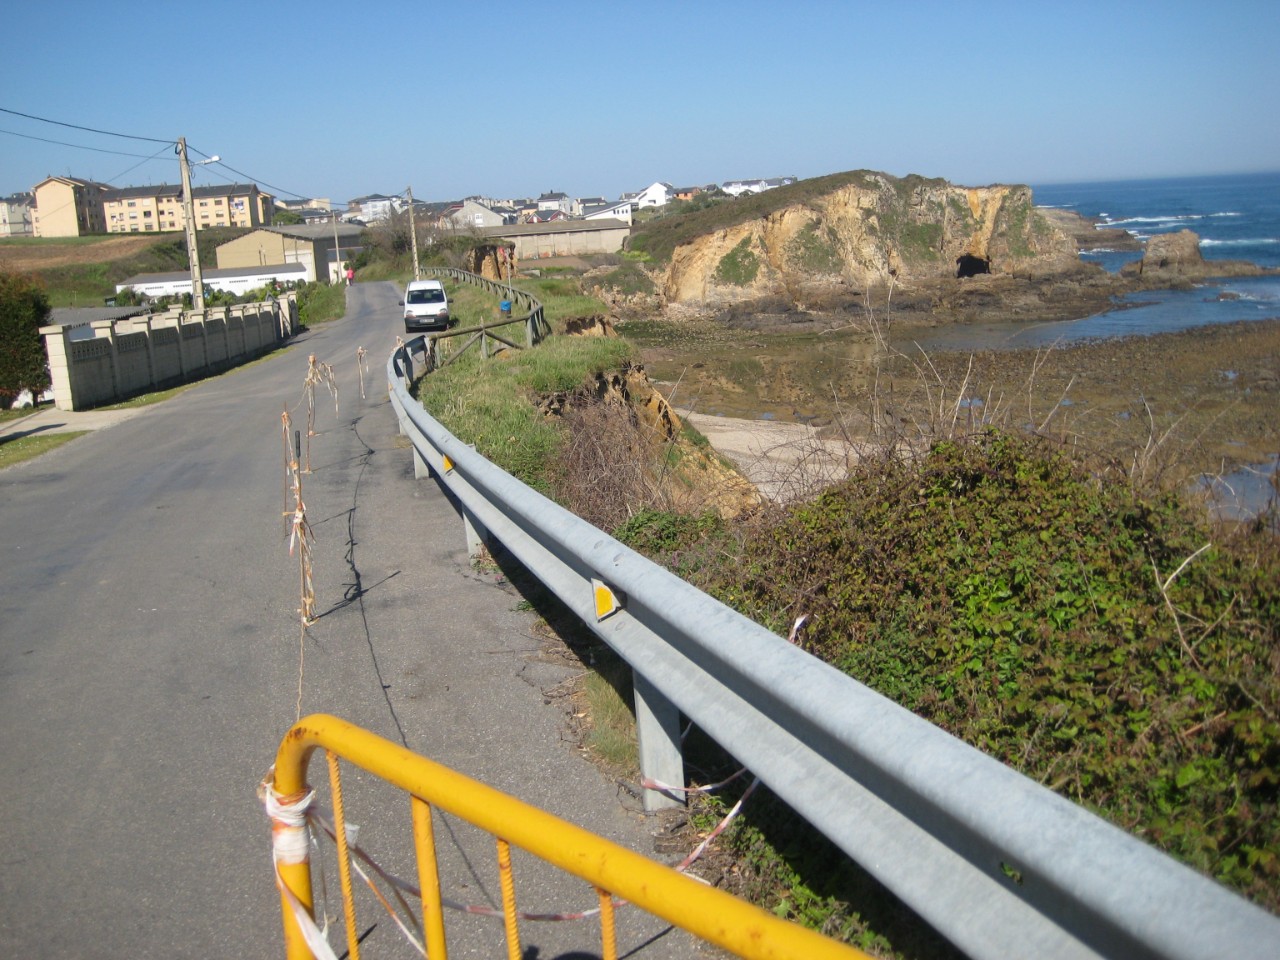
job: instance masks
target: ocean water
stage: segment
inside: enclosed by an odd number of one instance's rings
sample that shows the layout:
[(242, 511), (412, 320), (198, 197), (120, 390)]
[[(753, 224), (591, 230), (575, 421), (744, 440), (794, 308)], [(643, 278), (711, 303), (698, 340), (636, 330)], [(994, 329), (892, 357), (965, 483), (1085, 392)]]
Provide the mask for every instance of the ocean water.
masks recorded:
[[(1189, 229), (1200, 236), (1201, 251), (1206, 260), (1246, 260), (1265, 267), (1280, 267), (1280, 172), (1264, 174), (1032, 186), (1036, 205), (1059, 207), (1102, 220), (1100, 226), (1123, 228), (1143, 242), (1155, 235)], [(1190, 289), (1146, 291), (1118, 298), (1116, 309), (1075, 320), (1041, 324), (983, 323), (938, 329), (920, 338), (919, 347), (929, 350), (1021, 349), (1077, 341), (1162, 333), (1212, 324), (1280, 317), (1280, 276), (1209, 280)], [(1276, 502), (1280, 455), (1266, 463), (1247, 465), (1225, 477), (1201, 478), (1210, 510), (1220, 517), (1239, 519), (1256, 517)], [(1142, 252), (1099, 250), (1081, 254), (1081, 260), (1098, 264), (1113, 273)]]
[[(1037, 205), (1064, 208), (1085, 216), (1101, 218), (1102, 226), (1123, 228), (1142, 241), (1155, 235), (1189, 229), (1201, 236), (1201, 250), (1206, 259), (1240, 259), (1271, 267), (1280, 266), (1280, 172), (1259, 174), (1070, 184), (1033, 185), (1033, 198)], [(1114, 273), (1124, 264), (1140, 257), (1140, 253), (1099, 250), (1081, 255), (1084, 260), (1098, 263)]]
[[(1201, 237), (1201, 250), (1206, 259), (1247, 260), (1266, 267), (1280, 267), (1280, 173), (1266, 174), (1032, 186), (1036, 205), (1060, 207), (1103, 220), (1103, 225), (1125, 229), (1139, 239), (1190, 228)], [(1117, 298), (1115, 309), (1075, 320), (1037, 324), (1006, 322), (945, 327), (922, 334), (917, 341), (922, 348), (952, 350), (1022, 349), (1083, 340), (1164, 333), (1213, 324), (1280, 317), (1280, 277), (1276, 276), (1208, 280), (1190, 289), (1145, 291)], [(1083, 261), (1098, 263), (1114, 273), (1126, 262), (1142, 256), (1140, 252), (1097, 251), (1080, 255)]]

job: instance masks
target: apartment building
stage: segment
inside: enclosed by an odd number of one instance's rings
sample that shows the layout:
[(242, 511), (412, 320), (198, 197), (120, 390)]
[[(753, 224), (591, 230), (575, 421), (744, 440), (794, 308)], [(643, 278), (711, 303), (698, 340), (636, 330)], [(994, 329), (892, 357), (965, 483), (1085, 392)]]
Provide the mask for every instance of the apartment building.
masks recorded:
[(0, 199), (0, 236), (32, 236), (31, 210), (33, 201), (32, 195), (27, 193), (18, 193)]
[[(116, 233), (172, 231), (185, 229), (185, 217), (181, 187), (176, 184), (144, 187), (130, 187), (106, 190), (103, 200), (106, 233)], [(252, 184), (233, 184), (225, 186), (200, 186), (192, 188), (192, 205), (197, 229), (212, 227), (238, 227), (253, 228), (270, 224), (273, 199)]]
[(106, 232), (102, 195), (110, 189), (109, 185), (70, 176), (63, 177), (49, 176), (31, 189), (34, 200), (31, 210), (32, 234), (37, 237), (71, 237)]
[(260, 191), (255, 184), (233, 184), (224, 186), (195, 186), (192, 191), (193, 203), (197, 229), (213, 226), (225, 226), (250, 228), (270, 225), (274, 203), (273, 197)]
[(180, 186), (150, 186), (115, 188), (107, 190), (103, 197), (104, 216), (107, 233), (155, 232), (180, 230), (184, 228), (184, 218)]
[[(32, 189), (33, 201), (30, 208), (31, 233), (39, 237), (64, 237), (90, 234), (176, 231), (186, 229), (181, 187), (174, 185), (117, 188), (110, 185), (73, 177), (50, 176)], [(192, 188), (192, 200), (196, 229), (216, 226), (254, 228), (270, 224), (275, 201), (254, 184), (213, 185)]]

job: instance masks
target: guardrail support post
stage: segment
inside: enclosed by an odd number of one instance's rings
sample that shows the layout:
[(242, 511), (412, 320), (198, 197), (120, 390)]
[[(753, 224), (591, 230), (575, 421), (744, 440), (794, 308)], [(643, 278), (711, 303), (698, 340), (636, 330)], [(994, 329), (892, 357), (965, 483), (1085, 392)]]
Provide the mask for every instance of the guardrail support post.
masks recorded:
[[(643, 779), (679, 788), (684, 788), (684, 774), (681, 743), (680, 716), (678, 709), (638, 672), (633, 670), (633, 691), (641, 775)], [(684, 795), (653, 789), (645, 789), (643, 796), (644, 809), (649, 812), (685, 805)]]
[(482, 555), (489, 535), (487, 530), (474, 516), (468, 509), (462, 507), (462, 513), (469, 559), (474, 561)]
[[(424, 479), (431, 477), (431, 471), (427, 462), (415, 447), (413, 451), (414, 475), (415, 479)], [(402, 423), (401, 430), (402, 436), (405, 432)]]

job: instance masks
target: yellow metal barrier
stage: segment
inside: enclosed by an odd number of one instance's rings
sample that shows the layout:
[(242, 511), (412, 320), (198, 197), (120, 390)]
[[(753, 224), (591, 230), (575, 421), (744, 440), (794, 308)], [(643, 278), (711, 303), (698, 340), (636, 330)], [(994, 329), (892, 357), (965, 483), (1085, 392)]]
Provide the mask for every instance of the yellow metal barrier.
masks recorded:
[[(432, 806), (472, 824), (497, 838), (508, 954), (514, 960), (521, 957), (509, 849), (513, 845), (589, 883), (599, 895), (604, 959), (618, 956), (613, 941), (613, 897), (618, 897), (711, 943), (748, 960), (844, 960), (867, 956), (860, 951), (778, 918), (723, 891), (715, 889), (449, 769), (333, 716), (311, 715), (293, 726), (279, 745), (274, 772), (274, 794), (281, 805), (297, 804), (311, 792), (305, 776), (312, 751), (323, 747), (329, 758), (349, 954), (352, 960), (359, 958), (338, 762), (342, 758), (410, 794), (422, 900), (424, 943), (429, 960), (446, 960), (445, 935), (431, 814)], [(310, 914), (313, 907), (309, 859), (304, 828), (273, 814), (287, 958), (301, 960), (312, 956), (289, 900), (293, 898)]]

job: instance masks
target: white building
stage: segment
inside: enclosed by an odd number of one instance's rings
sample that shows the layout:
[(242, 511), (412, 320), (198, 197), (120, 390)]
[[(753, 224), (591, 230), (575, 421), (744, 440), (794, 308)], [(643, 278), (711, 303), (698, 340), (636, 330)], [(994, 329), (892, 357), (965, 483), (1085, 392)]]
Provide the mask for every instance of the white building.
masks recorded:
[[(307, 280), (307, 267), (299, 262), (272, 266), (202, 270), (202, 285), (213, 290), (229, 292), (237, 296), (268, 285), (273, 281), (285, 282), (299, 282)], [(117, 294), (129, 288), (142, 296), (152, 299), (190, 294), (192, 289), (191, 274), (185, 271), (136, 275), (115, 286)]]
[(571, 199), (562, 192), (548, 192), (540, 196), (536, 201), (538, 212), (559, 211), (567, 215), (571, 214), (573, 204)]
[(634, 200), (621, 200), (612, 204), (605, 203), (584, 205), (581, 217), (586, 220), (601, 219), (616, 219), (632, 225), (636, 205)]
[(381, 195), (376, 194), (356, 198), (348, 201), (348, 211), (343, 219), (356, 218), (366, 223), (371, 223), (389, 219), (393, 214), (405, 209), (406, 203), (402, 197)]
[(663, 182), (656, 182), (634, 195), (624, 194), (622, 199), (634, 199), (636, 208), (664, 206), (674, 198), (675, 191), (671, 184)]
[(737, 197), (745, 193), (756, 193), (797, 182), (795, 177), (776, 178), (745, 180), (735, 180), (727, 181), (721, 185), (720, 189), (731, 196)]
[(0, 199), (0, 236), (29, 236), (33, 234), (31, 211), (33, 199), (30, 193), (18, 193)]
[(498, 227), (510, 222), (504, 214), (472, 198), (468, 198), (462, 202), (461, 207), (448, 213), (447, 219), (457, 228), (479, 228)]

